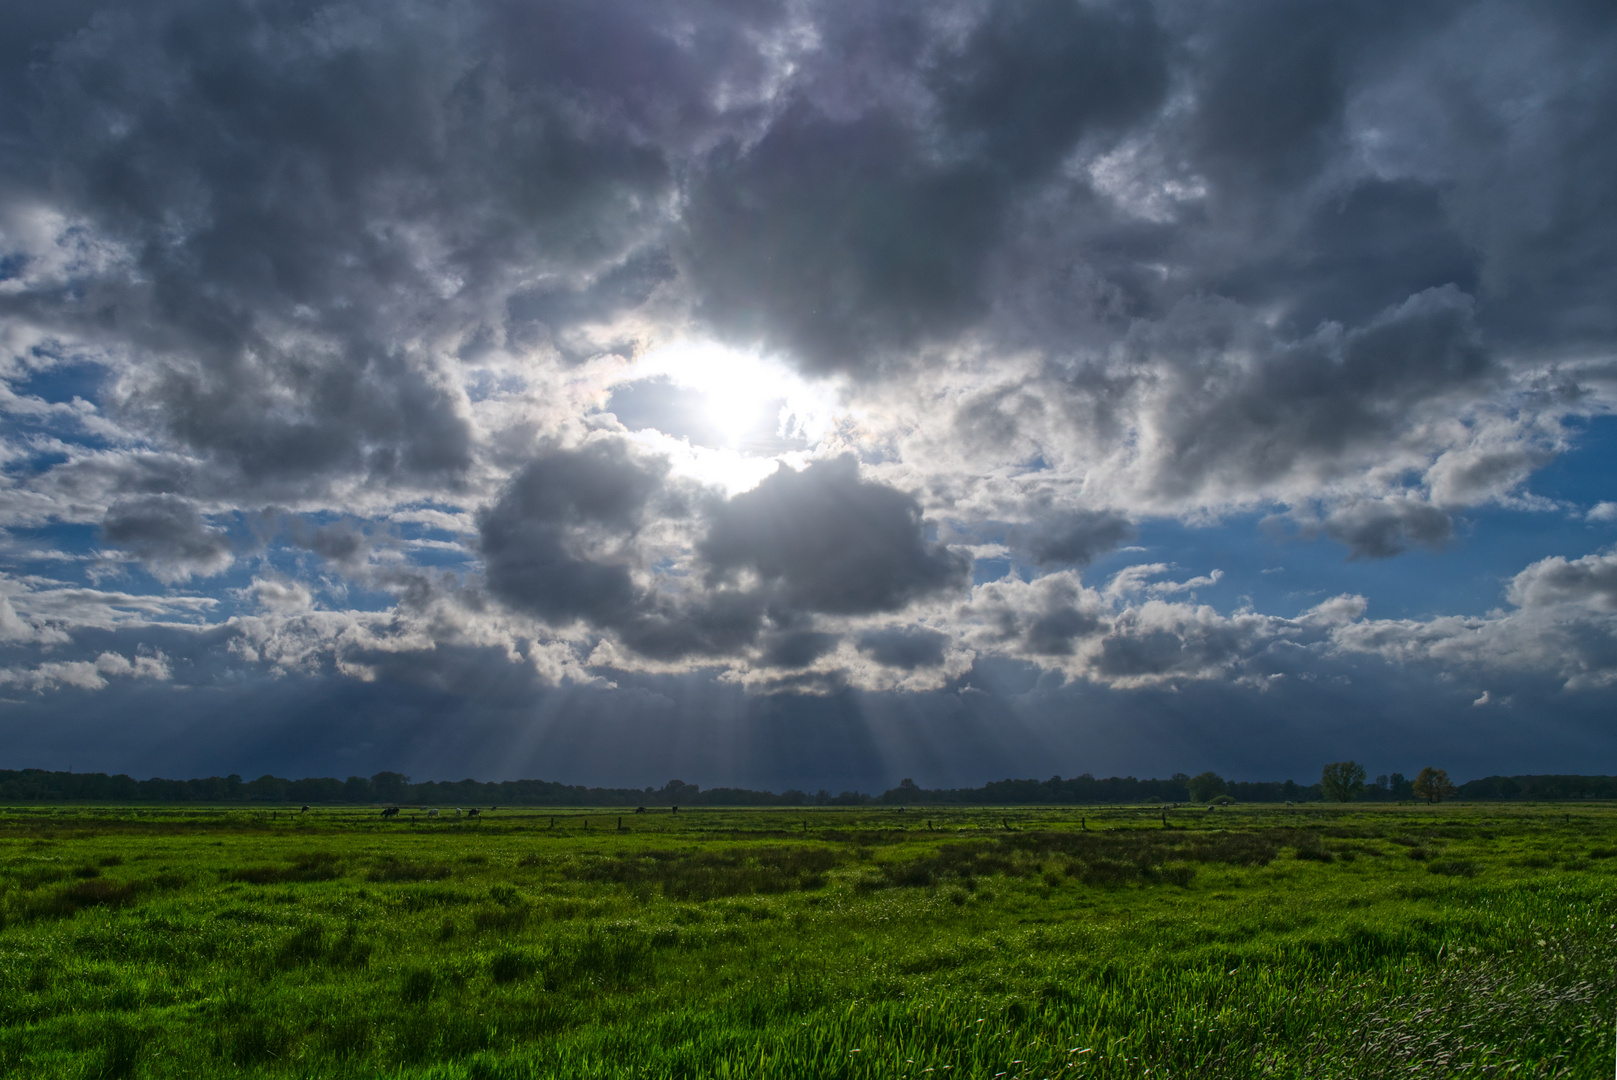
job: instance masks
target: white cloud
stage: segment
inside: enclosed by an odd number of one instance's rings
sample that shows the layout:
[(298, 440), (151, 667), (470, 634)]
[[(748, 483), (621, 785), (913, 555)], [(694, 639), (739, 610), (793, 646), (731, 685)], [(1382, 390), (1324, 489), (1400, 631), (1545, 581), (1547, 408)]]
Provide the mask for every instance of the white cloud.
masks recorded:
[(118, 653), (108, 651), (102, 653), (93, 661), (51, 661), (29, 668), (0, 668), (0, 684), (41, 692), (65, 686), (83, 690), (100, 690), (106, 688), (109, 678), (130, 678), (166, 681), (172, 677), (165, 658), (161, 652), (137, 655), (133, 661)]

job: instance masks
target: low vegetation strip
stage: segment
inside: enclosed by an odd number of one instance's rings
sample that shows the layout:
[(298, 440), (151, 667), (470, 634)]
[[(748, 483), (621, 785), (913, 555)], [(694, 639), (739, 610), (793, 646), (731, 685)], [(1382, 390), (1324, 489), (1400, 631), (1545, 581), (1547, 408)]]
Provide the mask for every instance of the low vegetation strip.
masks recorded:
[(1162, 807), (1085, 810), (948, 807), (691, 810), (657, 815), (509, 810), (483, 818), (380, 817), (375, 810), (45, 807), (0, 813), (0, 1074), (34, 1077), (536, 1078), (540, 1077), (1141, 1078), (1585, 1077), (1611, 1074), (1617, 954), (1617, 807)]

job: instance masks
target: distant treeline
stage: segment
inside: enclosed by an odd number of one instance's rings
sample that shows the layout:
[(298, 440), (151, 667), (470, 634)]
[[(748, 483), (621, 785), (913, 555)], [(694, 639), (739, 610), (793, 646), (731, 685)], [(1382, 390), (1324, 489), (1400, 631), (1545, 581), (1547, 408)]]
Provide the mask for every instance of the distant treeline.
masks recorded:
[[(1209, 773), (1193, 779), (1181, 773), (1165, 780), (1128, 777), (1004, 780), (969, 789), (923, 789), (907, 779), (882, 794), (787, 791), (779, 793), (733, 788), (706, 789), (674, 779), (660, 788), (600, 788), (536, 780), (482, 782), (473, 780), (414, 782), (400, 773), (382, 772), (370, 777), (285, 779), (267, 775), (248, 782), (237, 775), (185, 780), (135, 779), (131, 776), (27, 770), (0, 770), (0, 802), (258, 802), (308, 804), (389, 804), (550, 806), (805, 805), (1036, 804), (1061, 805), (1192, 802), (1193, 787), (1205, 798), (1211, 790), (1243, 803), (1314, 802), (1325, 798), (1319, 783), (1225, 781)], [(1617, 776), (1542, 776), (1486, 777), (1459, 785), (1460, 799), (1538, 801), (1617, 798)], [(1365, 788), (1356, 801), (1391, 801), (1411, 798), (1408, 781), (1396, 774)]]
[[(1179, 773), (1167, 780), (1126, 777), (1097, 778), (1086, 774), (1066, 780), (1058, 776), (1045, 780), (1004, 780), (969, 789), (921, 789), (908, 780), (870, 801), (893, 804), (1108, 804), (1156, 802), (1172, 803), (1193, 801), (1190, 788), (1191, 778)], [(1216, 791), (1242, 802), (1314, 801), (1324, 798), (1319, 784), (1304, 786), (1293, 782), (1248, 782), (1220, 781)]]
[(1466, 799), (1532, 801), (1579, 800), (1584, 799), (1617, 800), (1617, 776), (1540, 775), (1536, 776), (1519, 775), (1510, 777), (1494, 776), (1473, 780), (1459, 786), (1460, 797)]

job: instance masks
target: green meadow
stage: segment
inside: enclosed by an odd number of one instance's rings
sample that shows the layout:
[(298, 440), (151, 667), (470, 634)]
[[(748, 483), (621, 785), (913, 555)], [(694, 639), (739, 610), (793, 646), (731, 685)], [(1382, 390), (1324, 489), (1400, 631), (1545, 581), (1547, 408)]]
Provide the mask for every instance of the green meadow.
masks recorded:
[(408, 810), (388, 821), (376, 809), (0, 808), (0, 1073), (29, 1077), (824, 1077), (828, 1078), (1611, 1077), (1617, 993), (1617, 808), (1475, 805), (1341, 807), (690, 810), (637, 813), (501, 809), (475, 819)]

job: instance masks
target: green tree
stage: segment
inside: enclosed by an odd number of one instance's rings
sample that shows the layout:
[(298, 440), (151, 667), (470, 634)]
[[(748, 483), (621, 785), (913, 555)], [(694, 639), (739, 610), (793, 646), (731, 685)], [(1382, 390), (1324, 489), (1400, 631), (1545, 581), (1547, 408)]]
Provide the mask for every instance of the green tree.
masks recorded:
[(1321, 785), (1327, 799), (1338, 802), (1349, 802), (1364, 790), (1366, 773), (1364, 767), (1353, 761), (1344, 761), (1325, 765), (1323, 771)]
[(1192, 800), (1199, 803), (1210, 802), (1219, 795), (1227, 793), (1227, 783), (1214, 772), (1208, 771), (1188, 779), (1185, 783)]
[(1414, 796), (1425, 799), (1429, 803), (1435, 803), (1456, 793), (1456, 789), (1445, 770), (1427, 766), (1417, 775), (1412, 787)]
[(408, 800), (410, 777), (392, 771), (385, 771), (374, 775), (370, 779), (373, 796), (377, 801), (395, 803)]

